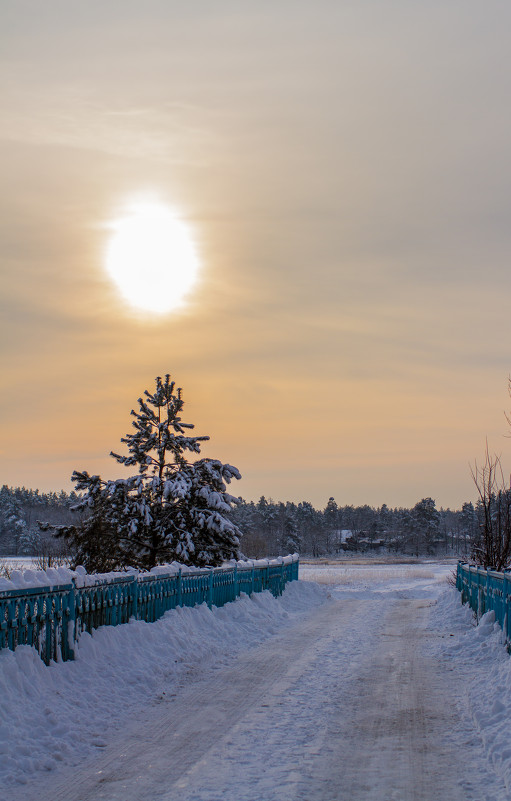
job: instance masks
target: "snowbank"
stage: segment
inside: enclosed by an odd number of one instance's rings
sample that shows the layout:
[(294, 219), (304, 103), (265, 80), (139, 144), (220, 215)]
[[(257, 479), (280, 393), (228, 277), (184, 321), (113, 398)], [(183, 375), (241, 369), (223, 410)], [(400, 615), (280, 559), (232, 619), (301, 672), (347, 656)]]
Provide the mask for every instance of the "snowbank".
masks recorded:
[[(45, 666), (35, 650), (22, 645), (14, 652), (0, 650), (0, 788), (34, 780), (38, 772), (54, 770), (60, 764), (75, 765), (97, 749), (104, 746), (112, 729), (122, 728), (123, 721), (141, 709), (162, 701), (189, 674), (228, 664), (236, 654), (261, 642), (327, 600), (327, 592), (313, 583), (296, 581), (288, 584), (282, 596), (276, 600), (268, 590), (250, 597), (244, 595), (223, 607), (210, 609), (204, 604), (199, 607), (173, 609), (155, 623), (133, 621), (124, 625), (99, 628), (91, 635), (83, 633), (76, 650), (76, 661)], [(9, 797), (0, 789), (0, 800)]]
[(465, 677), (465, 685), (460, 691), (466, 700), (469, 714), (482, 740), (485, 751), (496, 772), (504, 782), (509, 793), (511, 789), (511, 747), (509, 735), (509, 727), (511, 719), (511, 659), (504, 644), (504, 635), (492, 611), (485, 614), (477, 626), (473, 614), (468, 605), (462, 606), (460, 593), (451, 588), (441, 595), (432, 614), (432, 622), (444, 632), (439, 651), (446, 660), (454, 662), (453, 668)]

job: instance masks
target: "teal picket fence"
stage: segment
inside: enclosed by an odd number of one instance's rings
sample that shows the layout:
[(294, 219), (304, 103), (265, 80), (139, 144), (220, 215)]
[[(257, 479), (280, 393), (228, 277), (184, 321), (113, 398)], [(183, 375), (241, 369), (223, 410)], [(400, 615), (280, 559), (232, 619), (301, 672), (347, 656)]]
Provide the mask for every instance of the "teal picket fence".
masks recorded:
[(475, 613), (478, 620), (485, 612), (494, 611), (496, 620), (503, 629), (507, 641), (511, 641), (511, 570), (498, 571), (491, 568), (486, 568), (459, 562), (457, 568), (456, 586), (461, 594), (462, 603), (468, 603)]
[(0, 590), (0, 649), (14, 649), (19, 645), (26, 644), (34, 647), (45, 662), (70, 660), (74, 658), (74, 646), (83, 631), (91, 632), (101, 626), (125, 624), (132, 618), (149, 622), (157, 621), (169, 610), (184, 606), (191, 607), (204, 603), (210, 606), (222, 606), (240, 595), (269, 590), (276, 597), (280, 596), (288, 582), (298, 579), (299, 560), (295, 558), (273, 560), (264, 565), (258, 563), (190, 572), (156, 573), (123, 576), (96, 581), (92, 586), (77, 587), (74, 580), (68, 584), (22, 589)]

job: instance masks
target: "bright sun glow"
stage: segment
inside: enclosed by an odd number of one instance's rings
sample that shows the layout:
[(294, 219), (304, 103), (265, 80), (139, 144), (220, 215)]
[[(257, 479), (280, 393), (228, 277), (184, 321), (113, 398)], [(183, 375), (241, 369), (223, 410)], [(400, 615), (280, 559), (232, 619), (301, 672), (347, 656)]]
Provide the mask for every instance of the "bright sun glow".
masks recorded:
[(181, 305), (185, 296), (196, 281), (198, 270), (198, 257), (188, 226), (178, 218), (174, 212), (163, 204), (145, 202), (133, 205), (128, 214), (110, 225), (113, 231), (106, 253), (106, 270), (118, 286), (123, 297), (131, 304), (139, 308), (161, 313), (175, 309)]

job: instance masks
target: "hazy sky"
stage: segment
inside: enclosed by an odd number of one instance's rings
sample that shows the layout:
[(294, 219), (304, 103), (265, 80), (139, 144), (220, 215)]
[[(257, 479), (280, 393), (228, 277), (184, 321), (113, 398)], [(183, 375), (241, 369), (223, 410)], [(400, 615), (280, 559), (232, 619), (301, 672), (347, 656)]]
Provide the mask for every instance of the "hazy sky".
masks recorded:
[[(117, 478), (120, 468), (108, 455), (130, 427), (129, 411), (156, 376), (170, 372), (184, 391), (186, 419), (212, 438), (204, 454), (235, 464), (244, 476), (233, 490), (248, 499), (309, 500), (322, 507), (332, 494), (339, 503), (411, 505), (426, 495), (451, 508), (474, 496), (468, 464), (483, 454), (485, 440), (511, 464), (504, 410), (511, 407), (506, 385), (511, 369), (511, 155), (511, 5), (507, 2), (384, 0), (255, 1), (93, 0), (0, 0), (1, 115), (0, 254), (2, 273), (2, 394), (0, 483), (68, 490), (73, 468)], [(124, 302), (103, 268), (110, 227), (131, 199), (148, 193), (177, 210), (192, 230), (201, 262), (200, 279), (182, 310), (164, 316), (137, 312)]]

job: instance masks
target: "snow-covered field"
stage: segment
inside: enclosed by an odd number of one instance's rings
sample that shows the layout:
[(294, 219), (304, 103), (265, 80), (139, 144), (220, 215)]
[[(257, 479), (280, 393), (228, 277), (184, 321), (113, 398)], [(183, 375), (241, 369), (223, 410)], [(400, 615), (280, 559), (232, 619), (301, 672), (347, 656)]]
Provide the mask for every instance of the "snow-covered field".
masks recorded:
[(37, 557), (27, 556), (10, 556), (8, 557), (0, 557), (0, 568), (5, 567), (9, 570), (24, 570), (32, 568)]
[(204, 607), (171, 611), (155, 624), (136, 622), (82, 636), (76, 662), (46, 666), (29, 647), (0, 653), (0, 801), (173, 801), (333, 801), (337, 799), (391, 801), (401, 799), (502, 801), (511, 797), (511, 665), (499, 630), (487, 615), (476, 628), (470, 610), (461, 606), (457, 592), (446, 584), (453, 565), (431, 564), (303, 565), (299, 582), (291, 583), (280, 600), (266, 592), (211, 611)]

